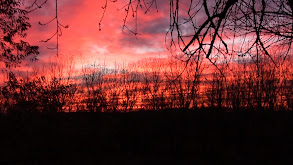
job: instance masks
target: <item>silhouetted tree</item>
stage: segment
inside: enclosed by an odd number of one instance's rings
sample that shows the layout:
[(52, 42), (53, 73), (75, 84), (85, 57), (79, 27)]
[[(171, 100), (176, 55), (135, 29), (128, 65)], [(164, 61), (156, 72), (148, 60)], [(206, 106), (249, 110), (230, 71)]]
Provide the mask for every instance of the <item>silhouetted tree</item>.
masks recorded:
[(121, 84), (122, 86), (122, 106), (125, 112), (128, 111), (132, 111), (137, 102), (138, 96), (138, 85), (139, 83), (135, 75), (135, 73), (123, 73), (122, 78)]
[(216, 70), (209, 76), (211, 76), (211, 80), (209, 80), (209, 84), (210, 83), (206, 91), (207, 101), (207, 102), (212, 109), (216, 108), (220, 110), (225, 106), (224, 104), (226, 97), (226, 90), (225, 88), (226, 84), (225, 77), (224, 77)]
[(106, 96), (105, 89), (106, 91), (104, 84), (105, 84), (104, 80), (105, 81), (103, 77), (106, 74), (101, 70), (100, 66), (96, 66), (96, 63), (95, 63), (90, 67), (84, 67), (83, 70), (83, 79), (86, 90), (86, 95), (84, 99), (86, 105), (88, 110), (91, 112), (98, 112), (106, 110), (107, 106)]
[[(28, 21), (29, 19), (27, 15), (28, 11), (22, 8), (23, 0), (1, 0), (0, 3), (0, 60), (1, 62), (5, 63), (6, 67), (15, 66), (21, 62), (21, 60), (28, 56), (33, 55), (37, 55), (38, 53), (38, 46), (31, 46), (27, 41), (21, 40), (27, 36), (26, 32), (31, 26)], [(37, 58), (34, 56), (33, 59)]]

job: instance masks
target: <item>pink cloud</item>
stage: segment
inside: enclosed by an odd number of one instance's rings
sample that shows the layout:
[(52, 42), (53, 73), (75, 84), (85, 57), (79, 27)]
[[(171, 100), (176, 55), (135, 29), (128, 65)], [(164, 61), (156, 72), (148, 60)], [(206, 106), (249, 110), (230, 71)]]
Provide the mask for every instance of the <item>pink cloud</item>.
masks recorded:
[[(110, 65), (120, 61), (131, 62), (148, 57), (159, 56), (159, 54), (167, 54), (167, 50), (165, 49), (164, 38), (168, 24), (168, 14), (167, 18), (164, 12), (156, 12), (156, 10), (151, 10), (151, 14), (145, 14), (141, 11), (138, 16), (138, 35), (136, 36), (128, 31), (126, 30), (122, 32), (123, 19), (125, 16), (125, 11), (123, 10), (118, 11), (127, 1), (119, 1), (116, 3), (108, 3), (107, 10), (102, 23), (102, 30), (99, 32), (99, 21), (102, 16), (104, 1), (90, 0), (85, 1), (81, 0), (64, 0), (62, 1), (58, 1), (58, 15), (60, 23), (64, 25), (69, 25), (69, 29), (62, 29), (62, 37), (60, 37), (59, 44), (60, 53), (64, 56), (78, 56), (82, 55), (83, 63), (91, 62), (97, 55), (100, 57), (105, 57)], [(56, 44), (56, 38), (52, 38), (52, 40), (46, 43), (38, 42), (41, 40), (45, 40), (53, 35), (56, 30), (56, 22), (54, 21), (46, 26), (40, 26), (38, 23), (39, 21), (43, 23), (53, 18), (55, 14), (54, 7), (54, 1), (50, 1), (41, 8), (29, 14), (30, 20), (32, 27), (28, 32), (27, 40), (29, 40), (32, 44), (36, 44), (40, 46), (40, 53), (39, 57), (40, 61), (36, 63), (44, 62), (56, 53), (56, 51), (47, 49), (47, 47), (54, 47)], [(131, 28), (135, 25), (132, 18), (129, 18), (128, 24)], [(78, 57), (75, 57), (75, 59), (82, 59)]]

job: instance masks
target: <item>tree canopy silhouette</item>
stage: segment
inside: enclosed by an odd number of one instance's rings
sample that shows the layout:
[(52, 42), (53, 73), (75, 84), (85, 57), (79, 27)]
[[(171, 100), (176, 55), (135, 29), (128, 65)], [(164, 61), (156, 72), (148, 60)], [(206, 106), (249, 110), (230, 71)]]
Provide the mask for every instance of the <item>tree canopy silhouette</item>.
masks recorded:
[(32, 55), (38, 55), (38, 46), (32, 46), (27, 42), (22, 39), (26, 37), (26, 32), (31, 26), (28, 21), (29, 19), (27, 15), (28, 11), (22, 8), (23, 4), (23, 0), (1, 0), (0, 3), (0, 60), (1, 62), (5, 63), (6, 67), (15, 66), (21, 62), (25, 57)]

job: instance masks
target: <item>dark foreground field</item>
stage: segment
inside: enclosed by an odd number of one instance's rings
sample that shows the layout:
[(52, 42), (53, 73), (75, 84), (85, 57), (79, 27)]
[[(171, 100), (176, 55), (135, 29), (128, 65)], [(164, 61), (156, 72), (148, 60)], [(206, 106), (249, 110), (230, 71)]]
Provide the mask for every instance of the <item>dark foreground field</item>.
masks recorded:
[(0, 123), (0, 164), (74, 164), (96, 164), (100, 165), (115, 164), (135, 165), (144, 164), (148, 165), (159, 164), (218, 164), (222, 163), (249, 164), (281, 164), (293, 160), (291, 153), (293, 149), (292, 140), (293, 117), (291, 112), (264, 112), (212, 113), (189, 111), (152, 111), (148, 112), (118, 113), (68, 113), (46, 114), (15, 114), (8, 116), (1, 116)]

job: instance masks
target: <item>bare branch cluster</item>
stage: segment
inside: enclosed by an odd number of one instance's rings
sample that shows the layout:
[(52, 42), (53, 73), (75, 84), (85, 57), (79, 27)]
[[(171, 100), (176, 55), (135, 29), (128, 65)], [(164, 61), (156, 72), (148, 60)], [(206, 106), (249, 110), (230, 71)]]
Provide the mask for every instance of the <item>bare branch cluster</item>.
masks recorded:
[[(65, 29), (69, 27), (68, 25), (64, 25), (60, 23), (58, 16), (58, 2), (59, 1), (55, 0), (55, 17), (50, 20), (44, 23), (39, 22), (39, 25), (45, 26), (53, 22), (54, 21), (56, 21), (56, 30), (54, 34), (50, 37), (45, 40), (41, 40), (40, 42), (47, 42), (51, 40), (52, 38), (56, 37), (56, 47), (50, 48), (48, 46), (48, 49), (54, 50), (58, 51), (56, 53), (57, 57), (59, 54), (59, 37), (63, 36), (62, 35), (62, 29), (65, 28)], [(35, 11), (36, 9), (40, 8), (45, 4), (46, 4), (48, 0), (46, 0), (43, 2), (39, 4), (38, 5), (38, 0), (35, 0), (32, 4), (32, 5), (28, 7), (31, 11)]]
[[(170, 30), (171, 46), (175, 45), (179, 45), (180, 50), (184, 53), (191, 56), (195, 54), (202, 54), (209, 58), (213, 55), (214, 57), (221, 55), (225, 56), (230, 55), (240, 55), (242, 56), (251, 55), (256, 62), (259, 60), (259, 55), (267, 55), (274, 62), (273, 58), (270, 52), (269, 48), (280, 44), (282, 45), (287, 44), (288, 49), (290, 49), (293, 37), (292, 28), (292, 9), (290, 6), (290, 1), (278, 0), (264, 0), (260, 1), (250, 0), (216, 0), (212, 1), (200, 0), (195, 3), (191, 1), (188, 6), (187, 18), (185, 18), (184, 14), (181, 14), (181, 21), (180, 23), (179, 6), (180, 1), (172, 2), (170, 6), (170, 21), (171, 19)], [(184, 26), (194, 30), (190, 33), (184, 33)]]
[[(129, 2), (122, 7), (118, 9), (119, 11), (124, 10), (125, 12), (125, 17), (123, 18), (123, 22), (122, 31), (126, 30), (125, 29), (132, 33), (132, 34), (137, 35), (138, 31), (137, 29), (138, 23), (138, 12), (140, 8), (144, 13), (148, 13), (152, 7), (155, 7), (156, 11), (158, 11), (157, 2), (156, 0), (129, 0)], [(105, 5), (101, 8), (103, 9), (103, 13), (101, 18), (99, 22), (99, 30), (101, 30), (101, 24), (105, 15), (107, 7), (108, 7), (108, 0), (105, 0)], [(129, 20), (129, 16), (134, 18), (135, 20), (135, 25), (134, 29), (128, 27), (127, 23), (128, 18)], [(116, 0), (111, 0), (109, 1), (115, 3), (118, 1)]]
[[(251, 56), (254, 61), (258, 62), (261, 55), (268, 56), (273, 63), (275, 63), (272, 54), (272, 49), (280, 45), (284, 47), (283, 57), (285, 61), (290, 49), (293, 37), (293, 16), (292, 12), (293, 6), (291, 0), (262, 0), (258, 1), (254, 0), (193, 0), (187, 1), (169, 0), (170, 11), (169, 16), (170, 22), (168, 31), (166, 35), (166, 42), (167, 48), (173, 50), (179, 48), (179, 50), (189, 57), (196, 54), (203, 55), (207, 58), (214, 64), (216, 64), (217, 57), (225, 57), (234, 55), (245, 56)], [(124, 9), (126, 13), (123, 22), (123, 30), (126, 29), (137, 35), (137, 12), (139, 8), (144, 9), (146, 14), (153, 5), (158, 9), (156, 0), (151, 0), (147, 2), (144, 0), (130, 0), (119, 10)], [(135, 30), (129, 29), (126, 23), (131, 14), (135, 19)], [(107, 0), (106, 4), (103, 8), (105, 13), (107, 6)], [(103, 14), (100, 24), (104, 16)]]
[(28, 10), (30, 11), (28, 12), (32, 12), (43, 7), (43, 5), (44, 5), (49, 1), (47, 0), (42, 1), (44, 2), (38, 3), (38, 0), (34, 0), (32, 4), (29, 6), (25, 8)]

